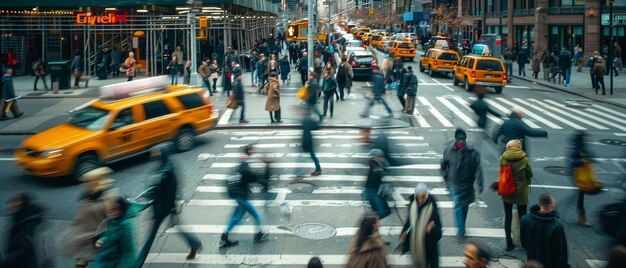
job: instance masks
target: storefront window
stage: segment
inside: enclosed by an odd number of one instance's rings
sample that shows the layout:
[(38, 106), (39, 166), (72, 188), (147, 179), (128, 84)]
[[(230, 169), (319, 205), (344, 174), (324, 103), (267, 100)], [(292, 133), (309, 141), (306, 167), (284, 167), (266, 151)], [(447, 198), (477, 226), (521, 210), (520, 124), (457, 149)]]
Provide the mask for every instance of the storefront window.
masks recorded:
[(550, 0), (549, 5), (551, 7), (572, 6), (584, 6), (585, 4), (585, 0)]

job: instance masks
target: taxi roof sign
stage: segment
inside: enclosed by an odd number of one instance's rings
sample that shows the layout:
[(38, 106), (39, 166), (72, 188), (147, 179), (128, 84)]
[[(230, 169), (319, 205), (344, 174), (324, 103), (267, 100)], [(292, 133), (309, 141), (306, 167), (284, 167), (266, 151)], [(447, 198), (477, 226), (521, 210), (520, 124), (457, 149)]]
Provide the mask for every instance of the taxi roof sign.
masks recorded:
[(482, 44), (475, 44), (472, 50), (472, 54), (484, 56), (491, 56), (491, 53), (488, 45)]
[(139, 95), (158, 91), (162, 90), (166, 88), (170, 85), (170, 79), (166, 76), (157, 76), (138, 80), (119, 83), (100, 87), (100, 94), (102, 99), (114, 100), (118, 100), (135, 96)]
[(449, 46), (447, 40), (437, 40), (435, 43), (434, 48), (439, 49), (449, 49)]

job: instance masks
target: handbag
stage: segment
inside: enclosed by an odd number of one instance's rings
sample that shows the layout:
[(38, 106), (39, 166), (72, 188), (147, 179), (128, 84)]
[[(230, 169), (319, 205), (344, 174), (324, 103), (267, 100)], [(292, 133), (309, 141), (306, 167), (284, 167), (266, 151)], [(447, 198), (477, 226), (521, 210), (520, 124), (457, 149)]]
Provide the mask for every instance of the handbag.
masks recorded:
[(226, 107), (230, 109), (237, 109), (238, 107), (238, 103), (236, 99), (231, 97), (232, 98), (229, 98), (226, 104)]
[(589, 160), (584, 160), (583, 165), (574, 168), (574, 180), (576, 185), (580, 190), (586, 194), (592, 195), (600, 192), (602, 188), (602, 183), (599, 181)]
[(510, 163), (500, 167), (500, 178), (498, 184), (498, 194), (501, 196), (507, 196), (511, 195), (515, 193), (515, 183), (511, 164)]
[(302, 100), (305, 100), (307, 98), (308, 94), (308, 84), (303, 86), (299, 89), (299, 90), (296, 96), (298, 96), (296, 97)]

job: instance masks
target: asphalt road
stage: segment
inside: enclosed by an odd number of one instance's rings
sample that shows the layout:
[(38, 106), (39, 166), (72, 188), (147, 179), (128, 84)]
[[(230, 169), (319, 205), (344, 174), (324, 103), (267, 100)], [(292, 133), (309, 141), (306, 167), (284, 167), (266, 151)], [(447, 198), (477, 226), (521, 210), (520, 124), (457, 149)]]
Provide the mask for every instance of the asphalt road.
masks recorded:
[[(183, 227), (194, 231), (203, 241), (204, 249), (193, 267), (237, 267), (240, 263), (260, 267), (303, 267), (310, 256), (320, 254), (328, 264), (324, 267), (340, 267), (359, 216), (364, 212), (359, 191), (366, 171), (362, 167), (365, 153), (355, 129), (320, 130), (316, 139), (324, 176), (306, 179), (318, 190), (312, 193), (296, 193), (310, 188), (311, 184), (289, 185), (286, 179), (297, 165), (298, 130), (279, 130), (268, 128), (251, 130), (217, 130), (198, 137), (199, 144), (194, 150), (174, 156), (183, 185), (179, 199), (185, 200), (182, 212)], [(534, 171), (533, 186), (530, 195), (531, 205), (543, 191), (555, 196), (567, 236), (570, 252), (570, 262), (573, 267), (589, 267), (593, 260), (604, 260), (608, 239), (600, 233), (594, 211), (603, 204), (613, 202), (619, 193), (612, 188), (624, 183), (626, 171), (626, 146), (604, 144), (604, 140), (626, 141), (626, 123), (620, 114), (626, 114), (626, 110), (592, 102), (515, 79), (500, 95), (489, 95), (492, 102), (507, 110), (514, 106), (521, 106), (533, 114), (528, 113), (528, 121), (549, 132), (548, 138), (532, 138), (528, 139), (530, 159)], [(490, 130), (483, 132), (472, 125), (473, 115), (463, 103), (471, 101), (471, 94), (452, 84), (451, 78), (442, 76), (433, 78), (419, 72), (416, 62), (404, 62), (414, 68), (420, 81), (415, 119), (420, 127), (401, 129), (385, 130), (392, 138), (394, 151), (407, 167), (392, 170), (391, 176), (399, 176), (393, 185), (408, 193), (419, 180), (427, 182), (437, 200), (449, 204), (450, 199), (443, 189), (436, 166), (447, 143), (452, 140), (455, 127), (460, 126), (468, 130), (468, 143), (476, 145), (481, 154), (486, 186), (497, 179), (500, 150), (489, 138)], [(223, 189), (223, 178), (231, 173), (242, 145), (256, 142), (260, 153), (275, 160), (277, 167), (271, 171), (282, 178), (274, 184), (276, 191), (268, 197), (281, 204), (283, 200), (293, 209), (289, 218), (282, 212), (280, 207), (271, 201), (266, 209), (262, 201), (257, 205), (265, 217), (264, 222), (273, 233), (266, 243), (255, 245), (251, 244), (253, 220), (247, 214), (241, 224), (245, 226), (234, 231), (233, 238), (241, 240), (241, 245), (227, 250), (218, 249), (219, 234), (233, 210)], [(4, 184), (0, 191), (0, 201), (19, 191), (33, 192), (49, 209), (54, 225), (43, 234), (53, 240), (56, 230), (62, 230), (72, 217), (81, 186), (70, 185), (55, 180), (34, 178), (24, 174), (13, 162), (10, 154), (0, 152), (0, 167)], [(548, 172), (552, 167), (565, 168), (569, 136), (580, 127), (586, 129), (592, 137), (588, 148), (595, 154), (597, 172), (608, 191), (586, 198), (585, 204), (594, 227), (582, 228), (576, 224), (576, 193), (569, 176)], [(499, 196), (487, 189), (470, 210), (467, 227), (472, 229), (476, 238), (489, 242), (501, 257), (494, 267), (518, 267), (519, 260), (526, 260), (522, 249), (504, 252), (502, 205)], [(144, 155), (114, 165), (116, 185), (126, 195), (132, 197), (140, 193), (149, 185), (154, 164)], [(184, 258), (188, 249), (171, 230), (158, 237), (147, 267), (185, 267)], [(337, 234), (329, 239), (314, 240), (297, 237), (277, 226), (294, 228), (303, 223), (324, 223), (336, 228)], [(461, 266), (463, 243), (454, 239), (454, 229), (449, 229), (440, 244), (442, 259), (448, 268)], [(384, 236), (394, 248), (398, 237), (394, 233), (408, 214), (406, 208), (401, 206), (383, 221)], [(444, 206), (440, 210), (445, 228), (453, 228), (454, 224), (452, 209)], [(0, 136), (0, 143), (17, 143), (26, 136)], [(405, 267), (407, 258), (394, 255), (391, 259), (395, 267)], [(318, 227), (304, 234), (321, 235), (328, 230)], [(137, 229), (145, 232), (145, 219), (138, 219)], [(354, 87), (366, 87), (367, 81), (357, 81)], [(68, 259), (58, 258), (58, 263), (68, 263)], [(256, 200), (264, 200), (261, 196), (255, 195)], [(275, 193), (290, 190), (288, 194)], [(493, 128), (498, 124), (489, 121)]]

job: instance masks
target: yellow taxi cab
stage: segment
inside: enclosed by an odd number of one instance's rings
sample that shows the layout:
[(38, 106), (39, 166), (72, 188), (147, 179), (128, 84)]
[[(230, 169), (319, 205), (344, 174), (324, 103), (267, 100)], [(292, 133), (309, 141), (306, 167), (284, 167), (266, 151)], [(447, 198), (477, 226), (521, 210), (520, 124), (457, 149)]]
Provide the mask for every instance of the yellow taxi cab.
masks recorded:
[(369, 41), (370, 45), (374, 47), (378, 48), (380, 44), (380, 42), (384, 36), (380, 34), (374, 34), (370, 36)]
[(364, 43), (368, 44), (370, 40), (370, 38), (372, 35), (372, 33), (365, 33), (362, 35), (362, 39)]
[(454, 50), (450, 50), (445, 47), (441, 48), (437, 48), (429, 49), (426, 54), (421, 57), (420, 62), (419, 68), (420, 72), (424, 72), (428, 68), (428, 73), (431, 77), (438, 73), (452, 73), (456, 64), (457, 64), (460, 58), (458, 53)]
[(362, 38), (363, 34), (368, 33), (370, 32), (370, 28), (365, 27), (361, 27), (357, 32), (356, 30), (355, 38)]
[(391, 57), (399, 57), (403, 59), (408, 59), (411, 61), (415, 58), (416, 54), (416, 50), (414, 45), (411, 41), (407, 40), (394, 40), (389, 46), (388, 53), (389, 53)]
[(454, 68), (453, 84), (458, 85), (464, 83), (465, 90), (472, 91), (475, 85), (482, 86), (493, 87), (496, 93), (500, 94), (507, 83), (507, 79), (504, 62), (499, 58), (490, 56), (489, 52), (482, 55), (467, 55), (461, 58), (461, 59)]
[(218, 116), (213, 111), (213, 106), (208, 96), (208, 92), (202, 87), (179, 85), (170, 86), (169, 78), (162, 76), (106, 86), (100, 88), (101, 97), (71, 111), (70, 119), (66, 122), (25, 139), (15, 154), (18, 165), (31, 175), (42, 177), (57, 177), (70, 176), (76, 182), (84, 173), (101, 165), (119, 161), (145, 152), (155, 145), (167, 141), (173, 141), (180, 152), (192, 149), (195, 144), (195, 136), (208, 131), (213, 128)]

